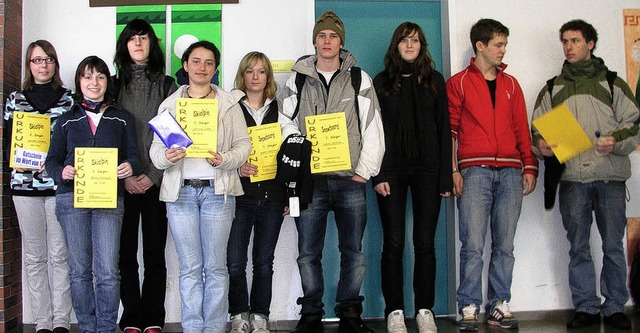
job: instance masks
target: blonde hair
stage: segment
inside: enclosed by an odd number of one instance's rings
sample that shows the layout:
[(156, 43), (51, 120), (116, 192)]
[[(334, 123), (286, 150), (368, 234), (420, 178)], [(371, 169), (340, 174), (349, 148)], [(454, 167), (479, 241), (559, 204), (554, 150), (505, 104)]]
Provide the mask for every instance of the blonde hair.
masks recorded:
[(266, 98), (275, 99), (277, 87), (275, 81), (271, 63), (268, 57), (263, 53), (257, 51), (253, 51), (246, 54), (241, 60), (236, 74), (235, 83), (235, 88), (242, 91), (246, 91), (246, 85), (244, 79), (244, 72), (249, 68), (255, 64), (258, 60), (262, 60), (265, 67), (265, 71), (267, 76), (267, 82), (263, 93), (262, 100), (263, 104)]

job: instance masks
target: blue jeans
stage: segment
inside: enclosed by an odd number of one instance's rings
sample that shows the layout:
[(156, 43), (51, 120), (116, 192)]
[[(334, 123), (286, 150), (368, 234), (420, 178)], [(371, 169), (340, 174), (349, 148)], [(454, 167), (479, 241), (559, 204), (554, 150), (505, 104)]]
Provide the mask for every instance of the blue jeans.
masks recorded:
[(119, 247), (122, 219), (124, 210), (123, 197), (118, 197), (117, 208), (113, 209), (86, 209), (73, 207), (73, 192), (56, 195), (56, 215), (63, 229), (69, 253), (70, 283), (73, 308), (77, 318), (80, 332), (114, 332), (117, 328), (116, 322), (118, 313), (120, 289), (120, 280), (118, 267)]
[(510, 301), (513, 270), (515, 259), (513, 253), (516, 228), (520, 214), (523, 195), (522, 182), (522, 173), (520, 169), (512, 168), (469, 167), (461, 170), (464, 182), (463, 195), (457, 200), (459, 212), (459, 238), (462, 244), (460, 251), (460, 284), (457, 292), (458, 310), (471, 303), (481, 307), (482, 301), (483, 253), (488, 226), (490, 226), (492, 244), (488, 275), (488, 286), (486, 310), (490, 314), (498, 301), (503, 300)]
[(226, 264), (227, 243), (235, 211), (235, 196), (215, 195), (213, 187), (197, 187), (186, 186), (181, 188), (177, 202), (167, 202), (167, 213), (170, 230), (174, 240), (179, 260), (179, 287), (182, 303), (181, 308), (182, 324), (184, 333), (199, 332), (208, 332), (217, 333), (225, 331), (228, 308), (227, 296), (229, 280)]
[[(629, 297), (626, 284), (627, 270), (623, 245), (623, 241), (626, 225), (625, 183), (618, 181), (597, 181), (592, 183), (561, 182), (559, 189), (559, 206), (567, 236), (570, 243), (569, 283), (572, 294), (573, 305), (577, 311), (595, 314), (602, 310), (603, 315), (608, 316), (616, 312), (624, 311), (624, 307)], [(596, 277), (590, 249), (590, 232), (593, 219), (592, 212), (595, 212), (595, 220), (602, 240), (603, 264), (600, 280), (601, 293), (606, 301), (601, 305), (601, 300), (596, 293)]]
[[(236, 217), (233, 221), (227, 249), (227, 265), (230, 277), (229, 298), (229, 312), (232, 316), (244, 312), (258, 313), (268, 317), (272, 295), (272, 281), (274, 254), (283, 220), (285, 201), (265, 200), (257, 200), (241, 196), (236, 199)], [(249, 301), (246, 273), (246, 268), (248, 259), (247, 255), (252, 229), (254, 233), (252, 253), (253, 275), (251, 287), (251, 297)]]
[(335, 313), (338, 317), (351, 316), (359, 316), (362, 311), (362, 302), (364, 298), (360, 295), (360, 291), (365, 271), (365, 260), (362, 248), (362, 240), (367, 218), (365, 188), (366, 184), (353, 181), (350, 177), (320, 176), (313, 176), (314, 185), (313, 200), (296, 220), (299, 254), (297, 261), (302, 281), (303, 296), (299, 298), (297, 302), (302, 305), (301, 314), (316, 314), (323, 313), (323, 302), (324, 282), (321, 262), (327, 223), (327, 215), (330, 210), (334, 212), (339, 240), (339, 250), (341, 254), (340, 275), (337, 288)]

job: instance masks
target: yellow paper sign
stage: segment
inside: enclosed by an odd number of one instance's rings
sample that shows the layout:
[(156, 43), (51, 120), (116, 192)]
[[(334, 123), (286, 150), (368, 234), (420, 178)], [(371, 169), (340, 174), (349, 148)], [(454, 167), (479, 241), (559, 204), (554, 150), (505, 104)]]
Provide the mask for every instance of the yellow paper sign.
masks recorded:
[(218, 99), (206, 99), (178, 98), (176, 104), (176, 119), (180, 125), (192, 140), (193, 144), (186, 149), (186, 157), (193, 158), (202, 158), (211, 157), (209, 150), (216, 152), (217, 148), (218, 105)]
[(74, 208), (117, 208), (117, 192), (118, 180), (117, 176), (118, 158), (118, 148), (112, 148), (79, 147), (75, 149), (75, 159), (74, 163), (76, 171), (76, 175), (74, 179)]
[(326, 114), (305, 117), (307, 136), (312, 145), (311, 164), (311, 173), (319, 173), (346, 170), (351, 169), (351, 165), (346, 120), (344, 112)]
[(49, 148), (50, 140), (50, 126), (51, 122), (49, 117), (45, 115), (16, 111), (13, 115), (13, 123), (11, 136), (10, 167), (15, 168), (23, 168), (38, 169), (43, 163)]
[(248, 158), (248, 163), (256, 165), (258, 169), (257, 175), (250, 176), (251, 182), (256, 182), (273, 179), (275, 178), (277, 169), (277, 154), (281, 145), (282, 139), (281, 131), (279, 123), (270, 123), (270, 124), (248, 127), (248, 133), (251, 141), (252, 149), (250, 156)]
[(558, 144), (552, 149), (559, 162), (563, 163), (582, 152), (594, 147), (592, 143), (571, 112), (565, 104), (561, 104), (542, 116), (532, 121), (532, 123), (540, 133), (547, 143), (552, 144)]
[(271, 62), (274, 74), (275, 73), (284, 73), (291, 72), (293, 67), (295, 63), (293, 60), (272, 60)]

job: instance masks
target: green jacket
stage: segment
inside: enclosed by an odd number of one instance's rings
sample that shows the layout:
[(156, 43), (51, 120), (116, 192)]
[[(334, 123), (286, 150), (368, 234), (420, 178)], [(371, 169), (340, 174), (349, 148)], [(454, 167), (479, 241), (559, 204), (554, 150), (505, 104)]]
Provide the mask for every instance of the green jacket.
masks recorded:
[[(628, 85), (620, 77), (615, 78), (612, 92), (606, 78), (607, 68), (602, 59), (595, 57), (591, 59), (573, 64), (565, 61), (561, 74), (555, 78), (551, 96), (546, 84), (538, 95), (533, 113), (532, 120), (536, 119), (549, 111), (554, 107), (564, 103), (568, 107), (590, 139), (595, 142), (595, 132), (599, 131), (604, 135), (612, 135), (616, 141), (614, 150), (605, 156), (597, 156), (592, 148), (585, 151), (567, 161), (561, 180), (585, 183), (595, 181), (624, 181), (630, 177), (631, 173), (629, 154), (634, 151), (640, 142), (638, 135), (640, 110), (637, 103)], [(535, 126), (532, 126), (533, 141), (536, 146), (541, 137)]]

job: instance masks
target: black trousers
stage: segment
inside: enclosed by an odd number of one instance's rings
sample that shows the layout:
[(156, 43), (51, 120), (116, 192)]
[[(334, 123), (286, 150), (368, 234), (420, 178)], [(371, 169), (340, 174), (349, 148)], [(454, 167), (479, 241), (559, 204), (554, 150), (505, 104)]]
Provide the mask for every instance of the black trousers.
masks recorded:
[[(126, 327), (136, 327), (142, 330), (150, 326), (164, 326), (165, 318), (165, 310), (166, 274), (165, 252), (167, 233), (166, 203), (159, 201), (159, 187), (154, 185), (143, 194), (130, 194), (125, 191), (125, 209), (121, 234), (119, 267), (121, 278), (120, 296), (124, 310), (119, 325), (122, 330)], [(142, 289), (140, 285), (138, 257), (138, 244), (140, 220), (142, 224), (142, 247), (144, 270)]]
[(432, 309), (434, 305), (435, 293), (436, 262), (435, 253), (435, 235), (441, 204), (441, 197), (439, 193), (439, 178), (437, 174), (415, 173), (387, 173), (391, 194), (385, 197), (377, 195), (379, 208), (383, 231), (383, 247), (381, 263), (381, 280), (383, 296), (385, 301), (385, 319), (391, 311), (404, 308), (403, 277), (403, 256), (405, 240), (407, 193), (411, 190), (413, 218), (413, 242), (415, 259), (414, 264), (413, 284), (415, 313), (420, 309)]

